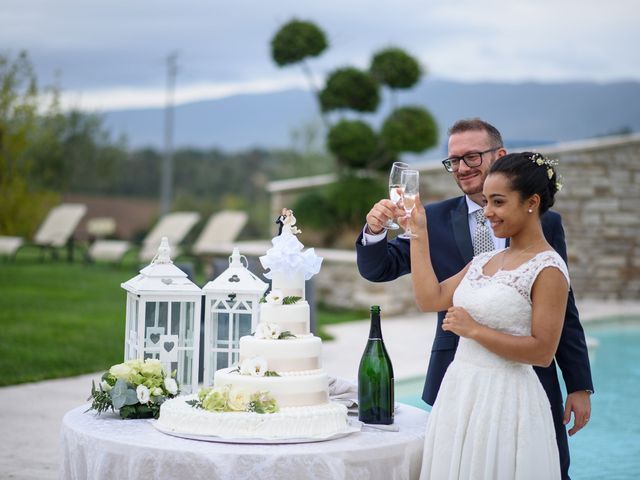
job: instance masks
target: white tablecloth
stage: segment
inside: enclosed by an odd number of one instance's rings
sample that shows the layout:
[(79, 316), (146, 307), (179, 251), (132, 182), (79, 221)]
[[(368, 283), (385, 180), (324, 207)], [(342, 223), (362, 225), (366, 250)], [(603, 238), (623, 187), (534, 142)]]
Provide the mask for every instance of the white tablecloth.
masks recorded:
[(297, 480), (301, 479), (328, 480), (345, 479), (364, 480), (368, 479), (395, 480), (418, 478), (421, 464), (427, 412), (401, 403), (396, 410), (395, 422), (400, 432), (387, 432), (365, 428), (361, 431), (335, 440), (313, 443), (270, 445), (228, 444), (183, 439), (163, 434), (155, 429), (149, 420), (122, 420), (115, 414), (110, 412), (97, 416), (94, 412), (84, 413), (88, 406), (78, 407), (66, 413), (62, 421), (61, 438), (62, 457), (60, 476), (64, 479), (226, 479), (276, 479)]

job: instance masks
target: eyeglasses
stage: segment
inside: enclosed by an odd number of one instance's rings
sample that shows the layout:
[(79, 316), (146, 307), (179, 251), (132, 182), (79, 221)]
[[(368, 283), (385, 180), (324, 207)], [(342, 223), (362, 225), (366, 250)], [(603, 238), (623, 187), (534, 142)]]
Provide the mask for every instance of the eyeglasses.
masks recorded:
[(462, 156), (454, 156), (444, 159), (442, 163), (448, 172), (454, 172), (458, 171), (460, 165), (460, 161), (462, 161), (470, 168), (476, 167), (481, 165), (482, 161), (482, 155), (491, 152), (498, 150), (503, 147), (498, 147), (490, 149), (480, 152), (471, 152), (466, 154)]

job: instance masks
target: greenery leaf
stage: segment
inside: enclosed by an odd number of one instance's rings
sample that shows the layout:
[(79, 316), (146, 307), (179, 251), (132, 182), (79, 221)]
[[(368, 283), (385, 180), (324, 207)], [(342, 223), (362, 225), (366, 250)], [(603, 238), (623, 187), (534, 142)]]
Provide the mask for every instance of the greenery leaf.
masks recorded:
[(278, 339), (297, 338), (296, 335), (293, 334), (289, 331), (284, 331), (279, 335)]
[(298, 296), (287, 296), (283, 298), (283, 302), (281, 302), (285, 305), (289, 305), (294, 304), (301, 300), (302, 297)]

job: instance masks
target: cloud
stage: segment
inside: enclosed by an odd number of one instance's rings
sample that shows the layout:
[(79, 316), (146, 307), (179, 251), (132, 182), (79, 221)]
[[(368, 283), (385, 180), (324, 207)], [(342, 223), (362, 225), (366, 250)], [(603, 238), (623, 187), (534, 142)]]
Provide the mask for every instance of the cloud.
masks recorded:
[(554, 0), (473, 1), (365, 0), (306, 2), (295, 0), (215, 2), (208, 0), (187, 0), (180, 2), (113, 0), (106, 2), (31, 0), (2, 0), (0, 11), (3, 20), (0, 41), (6, 51), (28, 49), (42, 83), (52, 83), (58, 71), (61, 86), (74, 100), (92, 108), (113, 101), (113, 105), (140, 104), (143, 100), (157, 104), (165, 83), (165, 58), (171, 51), (179, 52), (179, 98), (191, 98), (196, 94), (211, 95), (301, 84), (305, 81), (296, 66), (279, 70), (270, 59), (269, 41), (280, 26), (293, 17), (312, 20), (327, 33), (332, 47), (321, 57), (310, 62), (320, 77), (336, 67), (351, 63), (366, 69), (372, 52), (387, 45), (399, 45), (418, 57), (433, 76), (469, 81), (485, 80), (538, 81), (640, 79), (640, 38), (636, 26), (639, 18), (636, 0)]

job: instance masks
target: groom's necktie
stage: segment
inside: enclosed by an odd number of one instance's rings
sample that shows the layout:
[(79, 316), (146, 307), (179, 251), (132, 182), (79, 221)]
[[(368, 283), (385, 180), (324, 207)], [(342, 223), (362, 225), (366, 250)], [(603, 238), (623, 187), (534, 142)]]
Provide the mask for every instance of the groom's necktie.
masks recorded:
[(474, 256), (475, 256), (481, 253), (491, 251), (495, 249), (494, 242), (486, 222), (486, 218), (483, 209), (478, 209), (473, 214), (476, 221), (476, 228), (472, 240), (474, 252)]

